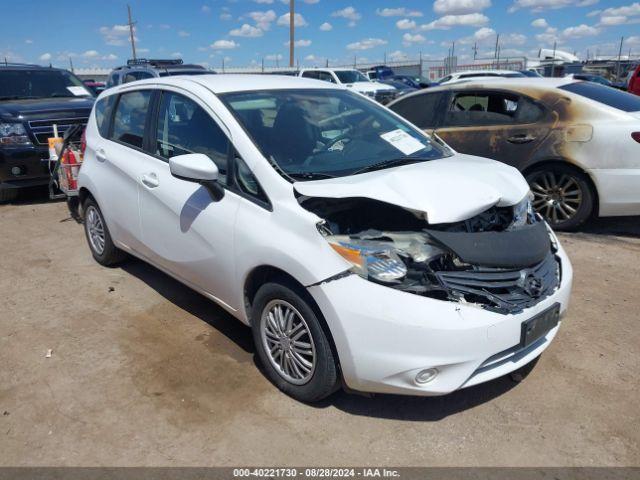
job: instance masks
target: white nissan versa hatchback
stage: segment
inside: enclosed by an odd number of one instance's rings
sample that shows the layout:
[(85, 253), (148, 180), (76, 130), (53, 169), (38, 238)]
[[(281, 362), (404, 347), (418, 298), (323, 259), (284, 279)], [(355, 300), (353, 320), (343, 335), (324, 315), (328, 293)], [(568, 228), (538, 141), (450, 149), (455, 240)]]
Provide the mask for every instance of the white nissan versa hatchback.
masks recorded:
[(86, 129), (86, 154), (79, 178), (86, 236), (96, 261), (107, 266), (122, 260), (127, 252), (148, 262), (214, 301), (252, 329), (257, 354), (270, 380), (287, 394), (304, 401), (317, 401), (337, 389), (342, 381), (350, 390), (438, 396), (496, 378), (532, 362), (551, 344), (568, 304), (572, 280), (572, 266), (552, 231), (532, 212), (528, 184), (516, 169), (498, 162), (457, 153), (372, 100), (339, 86), (300, 78), (244, 75), (216, 75), (149, 79), (116, 87), (100, 95)]

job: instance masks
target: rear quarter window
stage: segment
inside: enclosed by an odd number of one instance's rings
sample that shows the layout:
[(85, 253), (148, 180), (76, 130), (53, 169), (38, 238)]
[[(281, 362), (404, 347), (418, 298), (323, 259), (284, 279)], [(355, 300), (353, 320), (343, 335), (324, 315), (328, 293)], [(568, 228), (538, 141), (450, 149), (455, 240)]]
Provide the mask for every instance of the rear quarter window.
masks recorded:
[(640, 97), (617, 89), (590, 82), (578, 82), (558, 87), (562, 90), (568, 91), (611, 107), (627, 112), (635, 112), (640, 111)]
[(97, 126), (99, 133), (102, 137), (107, 138), (110, 126), (112, 116), (113, 108), (115, 101), (116, 95), (111, 95), (101, 99), (96, 103), (95, 110), (95, 117)]

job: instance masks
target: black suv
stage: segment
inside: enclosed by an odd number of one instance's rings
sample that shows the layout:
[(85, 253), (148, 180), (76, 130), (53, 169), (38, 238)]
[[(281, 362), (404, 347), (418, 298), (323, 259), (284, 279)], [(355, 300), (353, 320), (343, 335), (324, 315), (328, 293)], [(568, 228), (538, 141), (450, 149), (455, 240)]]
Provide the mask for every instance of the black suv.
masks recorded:
[(110, 88), (124, 83), (156, 77), (162, 77), (178, 75), (189, 75), (212, 74), (216, 72), (205, 69), (202, 65), (188, 64), (184, 64), (181, 59), (137, 59), (127, 61), (127, 65), (115, 68), (110, 74), (107, 81), (106, 88)]
[(48, 138), (53, 136), (53, 125), (57, 124), (59, 136), (63, 136), (65, 131), (72, 126), (77, 124), (86, 125), (94, 100), (93, 93), (89, 91), (77, 77), (67, 70), (33, 65), (2, 63), (0, 67), (0, 201), (9, 201), (16, 197), (20, 187), (47, 185), (49, 181), (48, 148)]

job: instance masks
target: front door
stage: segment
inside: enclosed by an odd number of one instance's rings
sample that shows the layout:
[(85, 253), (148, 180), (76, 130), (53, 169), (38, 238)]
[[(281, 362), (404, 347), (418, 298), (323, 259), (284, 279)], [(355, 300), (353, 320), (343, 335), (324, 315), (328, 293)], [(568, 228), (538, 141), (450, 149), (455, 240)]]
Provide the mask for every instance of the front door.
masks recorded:
[(240, 307), (234, 303), (233, 288), (235, 283), (234, 240), (234, 225), (241, 197), (227, 192), (221, 200), (215, 201), (204, 187), (198, 184), (173, 177), (170, 172), (168, 159), (174, 156), (190, 153), (203, 153), (216, 163), (220, 173), (220, 182), (226, 184), (229, 141), (222, 129), (209, 113), (193, 99), (174, 92), (163, 91), (160, 98), (157, 119), (157, 128), (152, 128), (151, 155), (140, 178), (141, 218), (144, 242), (151, 260), (186, 283), (210, 295), (220, 302), (235, 310)]
[(550, 124), (545, 121), (546, 111), (542, 106), (522, 96), (498, 91), (460, 91), (452, 93), (442, 125), (435, 132), (458, 152), (494, 159), (522, 169), (528, 162), (550, 132)]

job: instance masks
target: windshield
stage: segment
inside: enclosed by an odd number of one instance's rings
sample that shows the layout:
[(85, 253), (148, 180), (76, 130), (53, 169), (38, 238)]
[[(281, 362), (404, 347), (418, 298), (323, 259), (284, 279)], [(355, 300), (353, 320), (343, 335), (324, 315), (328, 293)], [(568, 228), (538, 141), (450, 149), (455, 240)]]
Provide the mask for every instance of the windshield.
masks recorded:
[(640, 97), (614, 88), (605, 86), (591, 82), (584, 82), (580, 81), (559, 87), (559, 88), (582, 96), (614, 108), (627, 112), (636, 112), (640, 111)]
[(356, 70), (346, 70), (342, 71), (336, 71), (334, 72), (340, 81), (340, 82), (345, 84), (349, 83), (362, 82), (369, 82), (369, 79), (360, 72)]
[(0, 100), (5, 99), (18, 99), (64, 97), (91, 97), (93, 95), (83, 84), (80, 80), (69, 72), (62, 70), (4, 70), (0, 71)]
[(431, 142), (430, 138), (383, 108), (360, 95), (346, 90), (330, 89), (299, 89), (229, 93), (220, 96), (251, 137), (266, 158), (281, 172), (292, 178), (304, 180), (350, 175), (361, 170), (383, 168), (399, 161), (426, 161), (449, 155), (440, 146)]

